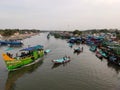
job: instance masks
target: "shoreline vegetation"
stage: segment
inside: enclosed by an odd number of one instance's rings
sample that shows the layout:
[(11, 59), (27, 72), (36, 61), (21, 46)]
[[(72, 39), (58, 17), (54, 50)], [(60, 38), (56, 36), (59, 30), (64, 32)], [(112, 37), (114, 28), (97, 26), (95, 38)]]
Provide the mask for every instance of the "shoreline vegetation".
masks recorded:
[(49, 31), (44, 30), (46, 31), (42, 30), (30, 29), (31, 30), (27, 29), (21, 29), (23, 30), (19, 29), (0, 29), (0, 38), (4, 40), (6, 40), (13, 39), (11, 40), (16, 39), (24, 39), (31, 36), (35, 35), (41, 32), (49, 32), (54, 35), (55, 38), (64, 38), (62, 39), (66, 38), (70, 38), (72, 36), (78, 36), (85, 37), (87, 35), (100, 35), (101, 33), (108, 34), (114, 34), (116, 37), (117, 42), (119, 39), (120, 41), (120, 30), (116, 29), (95, 29), (80, 31), (81, 30), (67, 31), (63, 31), (57, 30), (59, 31), (55, 30), (57, 31), (51, 31), (47, 30)]
[(37, 34), (41, 31), (39, 30), (33, 30), (35, 29), (31, 30), (26, 30), (12, 29), (3, 29), (5, 30), (1, 29), (0, 30), (0, 36), (1, 40), (21, 40), (27, 38), (28, 38)]
[(103, 35), (107, 35), (107, 36), (112, 38), (116, 40), (114, 41), (120, 41), (120, 30), (116, 29), (92, 29), (90, 30), (86, 30), (82, 31), (78, 30), (70, 31), (51, 31), (51, 34), (54, 35), (55, 38), (64, 38), (62, 39), (67, 38), (68, 38), (68, 39), (73, 36), (74, 37), (80, 37), (78, 36), (82, 37), (86, 37), (88, 35), (95, 36), (99, 36), (105, 34)]

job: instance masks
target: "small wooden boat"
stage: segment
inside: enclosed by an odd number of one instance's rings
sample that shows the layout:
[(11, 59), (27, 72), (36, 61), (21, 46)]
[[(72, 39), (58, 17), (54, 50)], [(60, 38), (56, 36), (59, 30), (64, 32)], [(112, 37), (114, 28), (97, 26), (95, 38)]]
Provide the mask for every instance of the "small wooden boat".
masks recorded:
[(89, 50), (93, 52), (95, 52), (97, 49), (97, 47), (95, 46), (91, 46)]
[(97, 50), (96, 55), (96, 56), (100, 59), (104, 58), (103, 57)]
[(74, 44), (73, 43), (69, 43), (69, 47), (71, 47), (72, 48)]
[(50, 34), (48, 34), (47, 37), (48, 40), (50, 38)]
[[(13, 58), (10, 53), (3, 53), (2, 56), (4, 61), (5, 61), (7, 69), (9, 70), (7, 71), (13, 71), (23, 67), (28, 66), (35, 63), (36, 62), (38, 61), (36, 60), (40, 60), (38, 59), (44, 56), (44, 52), (43, 47), (42, 45), (36, 45), (36, 46), (25, 48), (21, 50), (19, 51), (21, 51), (21, 55), (19, 56), (17, 56)], [(27, 52), (24, 52), (25, 51)]]
[(68, 43), (75, 43), (76, 39), (76, 38), (73, 37), (69, 39)]
[(120, 66), (120, 61), (117, 56), (111, 55), (113, 56), (109, 56), (108, 61)]
[(114, 56), (110, 56), (108, 60), (114, 62), (117, 60), (117, 57)]
[(61, 64), (66, 63), (70, 61), (70, 57), (64, 57), (62, 58), (61, 58), (53, 60), (51, 61), (55, 64)]
[(80, 47), (74, 49), (74, 53), (80, 53), (81, 51)]
[(48, 49), (43, 52), (46, 54), (52, 51), (49, 49)]
[(106, 60), (108, 57), (107, 53), (103, 52), (105, 51), (100, 50), (99, 52)]

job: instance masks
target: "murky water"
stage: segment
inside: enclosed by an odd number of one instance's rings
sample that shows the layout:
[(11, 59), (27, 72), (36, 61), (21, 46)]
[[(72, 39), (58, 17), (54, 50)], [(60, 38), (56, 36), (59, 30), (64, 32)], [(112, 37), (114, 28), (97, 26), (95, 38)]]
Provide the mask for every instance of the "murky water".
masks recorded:
[[(24, 47), (28, 47), (26, 46), (30, 45), (32, 46), (38, 44), (44, 45), (45, 49), (50, 49), (52, 50), (48, 55), (43, 58), (37, 63), (32, 65), (13, 72), (7, 72), (5, 64), (0, 54), (0, 58), (0, 90), (120, 90), (120, 73), (119, 75), (120, 68), (112, 64), (107, 62), (105, 59), (101, 60), (96, 57), (95, 54), (90, 51), (89, 52), (89, 47), (85, 45), (80, 45), (84, 47), (84, 51), (78, 55), (73, 53), (74, 48), (79, 46), (79, 45), (74, 45), (73, 48), (70, 48), (66, 40), (56, 39), (52, 36), (49, 40), (45, 37), (47, 37), (47, 33), (42, 33), (39, 35), (37, 35), (27, 39), (23, 40), (24, 44), (23, 48)], [(71, 61), (68, 63), (60, 65), (55, 66), (51, 61), (52, 59), (56, 59), (65, 56), (63, 55), (68, 55), (71, 57)], [(8, 46), (3, 46), (5, 47), (0, 47), (0, 53), (1, 55), (7, 47)], [(15, 48), (13, 52), (18, 51), (22, 48)]]

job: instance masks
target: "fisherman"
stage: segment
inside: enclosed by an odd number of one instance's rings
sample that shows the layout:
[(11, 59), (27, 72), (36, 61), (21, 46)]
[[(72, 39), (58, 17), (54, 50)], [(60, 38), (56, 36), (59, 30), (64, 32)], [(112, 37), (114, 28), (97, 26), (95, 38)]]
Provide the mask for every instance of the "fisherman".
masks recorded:
[(65, 60), (66, 60), (67, 56), (66, 55), (62, 58)]
[(47, 53), (48, 52), (44, 51), (44, 54), (47, 55)]
[(16, 57), (18, 57), (18, 53), (16, 53)]
[(65, 57), (63, 57), (63, 60), (65, 60)]
[(81, 49), (82, 53), (83, 51), (83, 46)]

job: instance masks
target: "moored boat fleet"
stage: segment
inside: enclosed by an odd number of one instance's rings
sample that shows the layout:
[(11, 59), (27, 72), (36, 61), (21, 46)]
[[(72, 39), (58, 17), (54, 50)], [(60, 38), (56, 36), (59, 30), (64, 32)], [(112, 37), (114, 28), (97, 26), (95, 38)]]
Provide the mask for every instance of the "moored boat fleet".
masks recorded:
[(98, 58), (103, 59), (103, 58), (107, 60), (107, 61), (117, 65), (120, 66), (120, 45), (114, 43), (109, 41), (105, 41), (104, 38), (102, 40), (98, 41), (97, 41), (99, 37), (93, 40), (94, 37), (91, 37), (88, 41), (90, 42), (86, 42), (90, 44), (87, 44), (91, 47), (90, 48), (89, 50), (93, 52), (95, 52), (95, 54)]
[[(70, 47), (73, 47), (73, 45), (79, 43), (81, 44), (85, 44), (89, 46), (89, 50), (95, 53), (95, 54), (98, 58), (103, 59), (103, 58), (107, 60), (109, 61), (107, 62), (110, 62), (119, 66), (120, 66), (120, 45), (111, 40), (107, 40), (104, 35), (102, 36), (98, 36), (88, 35), (85, 37), (73, 37), (68, 40), (68, 42)], [(80, 49), (80, 47), (76, 48), (75, 47), (74, 52), (81, 52), (83, 48)]]
[[(71, 37), (67, 42), (69, 43), (69, 47), (71, 47), (71, 49), (74, 45), (80, 43), (78, 44), (85, 44), (89, 46), (90, 47), (89, 50), (95, 53), (95, 54), (98, 58), (102, 59), (104, 58), (108, 60), (108, 61), (120, 66), (120, 61), (119, 50), (117, 53), (115, 50), (120, 48), (120, 46), (113, 43), (114, 42), (105, 41), (104, 37), (96, 37), (92, 36), (88, 36), (84, 38), (82, 37)], [(19, 54), (20, 53), (19, 55), (17, 51), (16, 54), (16, 55), (14, 58), (12, 54), (7, 52), (2, 54), (3, 59), (5, 62), (6, 66), (8, 70), (8, 71), (12, 71), (17, 70), (24, 67), (32, 64), (37, 62), (38, 61), (48, 53), (52, 51), (50, 49), (44, 50), (44, 46), (42, 45), (35, 45), (35, 46), (24, 48), (19, 50)], [(53, 63), (54, 64), (63, 64), (71, 61), (71, 57), (66, 55), (60, 58), (51, 60)], [(83, 47), (80, 47), (80, 45), (78, 47), (73, 49), (73, 52), (78, 54), (79, 53), (83, 52)], [(48, 34), (47, 37), (47, 39), (50, 39), (50, 34)], [(14, 43), (16, 44), (15, 40)], [(18, 44), (18, 41), (17, 42)]]

